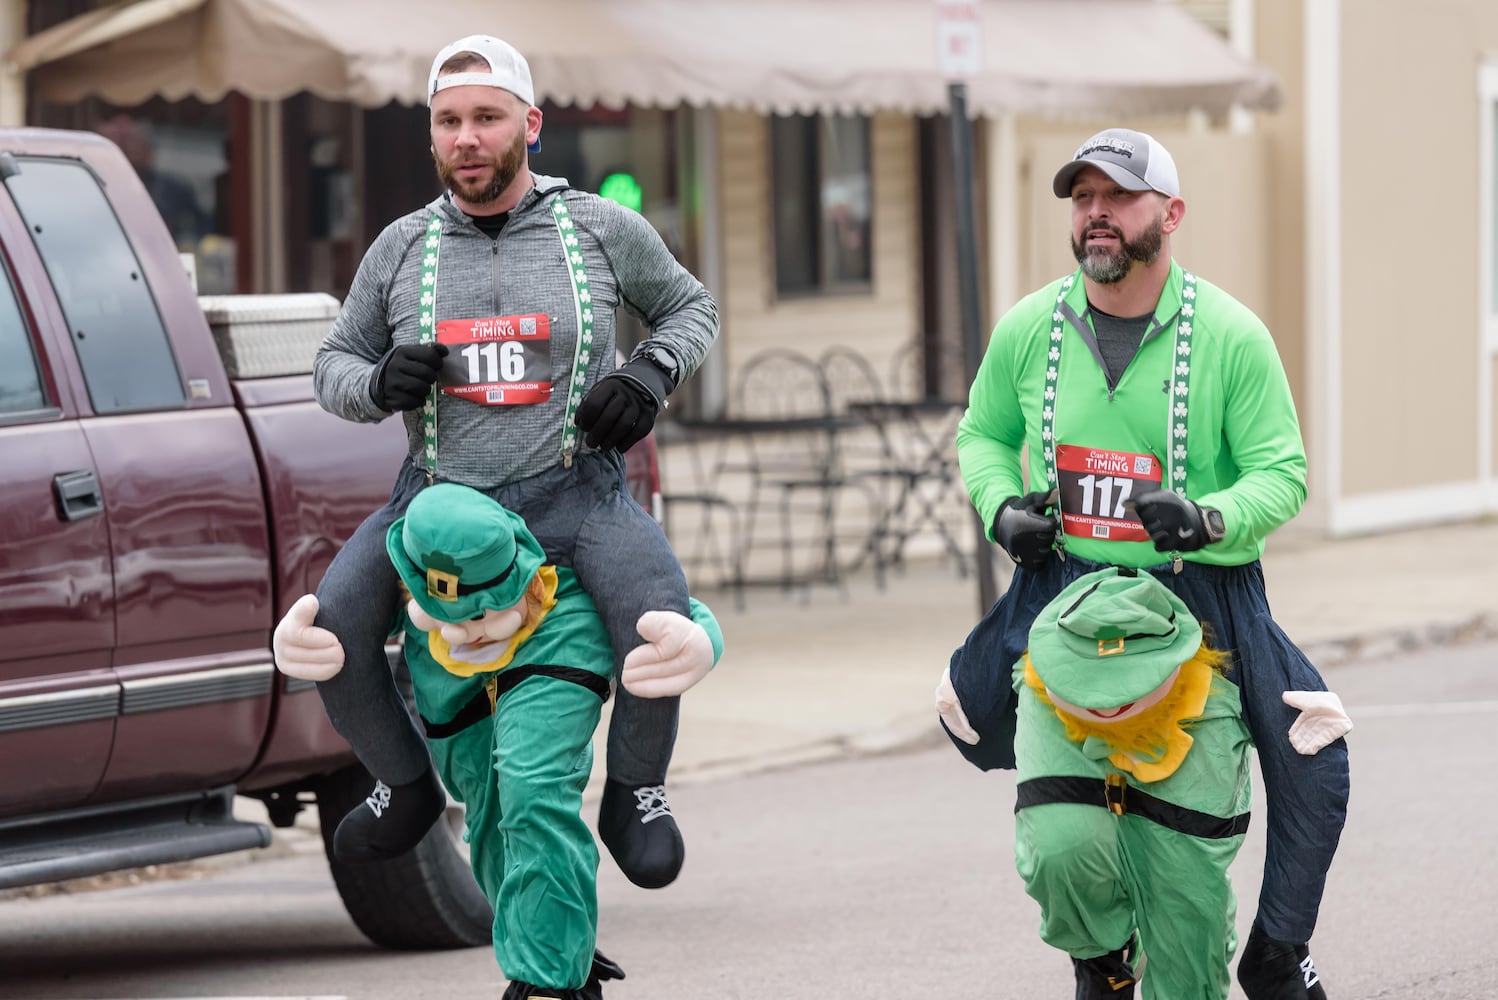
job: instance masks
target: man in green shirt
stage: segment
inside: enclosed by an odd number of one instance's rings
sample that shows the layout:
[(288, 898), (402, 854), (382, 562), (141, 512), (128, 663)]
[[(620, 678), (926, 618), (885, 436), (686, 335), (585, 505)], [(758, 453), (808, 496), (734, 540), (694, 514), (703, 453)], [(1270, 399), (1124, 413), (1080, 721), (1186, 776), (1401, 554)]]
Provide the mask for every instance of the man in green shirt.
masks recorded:
[(1349, 786), (1345, 733), (1351, 726), (1317, 671), (1271, 619), (1259, 564), (1267, 534), (1298, 512), (1305, 498), (1306, 461), (1294, 404), (1273, 340), (1259, 318), (1228, 294), (1182, 268), (1170, 254), (1170, 236), (1181, 226), (1186, 208), (1173, 158), (1151, 135), (1116, 127), (1091, 136), (1054, 177), (1053, 190), (1072, 204), (1071, 242), (1080, 270), (1028, 296), (1002, 317), (993, 332), (957, 433), (958, 460), (973, 503), (995, 541), (1017, 562), (1013, 584), (954, 654), (938, 692), (938, 709), (959, 750), (980, 768), (1014, 767), (1015, 701), (1009, 673), (1041, 608), (1078, 577), (1112, 564), (1146, 570), (1168, 585), (1207, 626), (1214, 645), (1234, 654), (1229, 676), (1242, 690), (1244, 717), (1258, 749), (1268, 797), (1268, 844), (1260, 906), (1238, 975), (1250, 1000), (1325, 996), (1307, 948), (1345, 815)]

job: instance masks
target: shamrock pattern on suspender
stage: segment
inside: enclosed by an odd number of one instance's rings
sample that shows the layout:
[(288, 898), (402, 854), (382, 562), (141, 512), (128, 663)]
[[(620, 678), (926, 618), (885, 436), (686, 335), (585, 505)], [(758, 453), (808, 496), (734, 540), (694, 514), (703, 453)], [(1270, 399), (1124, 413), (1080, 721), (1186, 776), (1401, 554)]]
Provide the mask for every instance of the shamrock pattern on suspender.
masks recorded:
[(577, 447), (578, 432), (575, 422), (575, 415), (582, 398), (582, 388), (588, 367), (591, 361), (594, 335), (594, 317), (587, 275), (574, 224), (563, 198), (558, 194), (550, 203), (571, 277), (578, 332), (573, 368), (564, 417), (562, 452), (564, 465), (570, 468)]
[[(1176, 359), (1172, 373), (1167, 419), (1169, 448), (1167, 456), (1168, 480), (1171, 489), (1182, 497), (1186, 496), (1188, 403), (1191, 347), (1197, 280), (1193, 273), (1182, 270), (1181, 312), (1176, 322), (1174, 355)], [(1049, 490), (1057, 489), (1059, 480), (1056, 461), (1055, 420), (1065, 320), (1061, 305), (1077, 280), (1075, 273), (1063, 280), (1053, 311), (1042, 407), (1041, 440)]]
[[(594, 318), (586, 268), (575, 225), (560, 193), (551, 199), (550, 205), (568, 268), (573, 295), (578, 333), (564, 414), (561, 452), (564, 465), (570, 468), (577, 448), (578, 438), (575, 417), (592, 354), (594, 335)], [(435, 296), (443, 221), (442, 214), (433, 211), (426, 230), (421, 276), (420, 312), (418, 319), (418, 342), (423, 345), (436, 343)], [(440, 388), (435, 382), (422, 408), (424, 459), (428, 484), (435, 480), (437, 469), (437, 401)]]

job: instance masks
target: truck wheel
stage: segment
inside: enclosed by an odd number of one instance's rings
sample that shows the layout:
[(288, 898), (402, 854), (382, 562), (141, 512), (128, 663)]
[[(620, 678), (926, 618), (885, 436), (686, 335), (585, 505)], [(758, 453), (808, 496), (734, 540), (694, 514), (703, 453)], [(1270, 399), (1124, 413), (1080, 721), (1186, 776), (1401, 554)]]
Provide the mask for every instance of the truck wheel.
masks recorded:
[(375, 944), (391, 949), (428, 950), (470, 947), (491, 943), (493, 912), (473, 877), (461, 833), (464, 821), (462, 807), (454, 803), (415, 848), (401, 856), (384, 862), (341, 863), (333, 857), (332, 835), (342, 817), (368, 795), (374, 780), (362, 766), (356, 764), (323, 778), (317, 790), (320, 826), (330, 869), (344, 906), (357, 927)]

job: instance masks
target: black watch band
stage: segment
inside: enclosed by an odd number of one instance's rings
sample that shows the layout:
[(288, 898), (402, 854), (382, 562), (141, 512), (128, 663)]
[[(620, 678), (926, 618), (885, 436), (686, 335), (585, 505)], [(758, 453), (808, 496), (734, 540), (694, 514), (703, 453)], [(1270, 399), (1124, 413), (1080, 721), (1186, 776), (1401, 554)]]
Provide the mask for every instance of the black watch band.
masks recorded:
[(639, 356), (646, 358), (663, 371), (670, 380), (673, 389), (680, 384), (680, 367), (676, 358), (667, 350), (658, 346), (652, 345), (642, 348), (639, 352)]

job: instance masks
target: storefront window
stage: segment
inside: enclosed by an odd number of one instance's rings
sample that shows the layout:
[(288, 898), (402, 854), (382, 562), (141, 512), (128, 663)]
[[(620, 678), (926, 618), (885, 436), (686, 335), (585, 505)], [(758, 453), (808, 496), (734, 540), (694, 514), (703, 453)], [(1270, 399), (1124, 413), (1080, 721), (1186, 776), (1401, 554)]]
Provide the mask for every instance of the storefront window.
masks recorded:
[(205, 294), (233, 293), (237, 290), (237, 241), (233, 230), (228, 148), (229, 144), (228, 114), (225, 102), (206, 104), (193, 100), (174, 102), (155, 99), (136, 107), (117, 107), (93, 99), (74, 105), (36, 104), (29, 118), (36, 125), (96, 131), (119, 146), (144, 183), (180, 252), (193, 253), (199, 293)]
[(677, 140), (674, 113), (665, 110), (628, 108), (623, 110), (562, 108), (547, 104), (543, 106), (542, 150), (529, 156), (532, 170), (537, 173), (566, 178), (575, 189), (600, 193), (641, 212), (673, 250), (680, 257), (681, 217), (678, 202), (674, 150)]
[[(530, 155), (531, 168), (535, 173), (566, 178), (573, 188), (598, 193), (639, 212), (649, 221), (679, 260), (683, 257), (683, 223), (676, 172), (676, 151), (678, 139), (675, 113), (657, 109), (628, 108), (623, 110), (562, 108), (547, 103), (543, 109), (542, 151)], [(619, 344), (625, 352), (649, 334), (642, 324), (622, 309), (615, 318)]]
[[(294, 292), (322, 291), (343, 299), (347, 294), (362, 255), (379, 230), (367, 232), (360, 191), (362, 166), (372, 152), (362, 142), (363, 110), (347, 103), (328, 101), (303, 92), (284, 101), (281, 109), (282, 143), (286, 164), (282, 226), (278, 239), (285, 252), (285, 289)], [(409, 148), (412, 156), (428, 155), (424, 142)], [(401, 214), (416, 209), (425, 199), (406, 205)]]
[(869, 288), (872, 276), (871, 235), (871, 180), (869, 126), (867, 117), (839, 116), (776, 116), (771, 119), (772, 196), (777, 293), (784, 295), (811, 294), (835, 290)]

